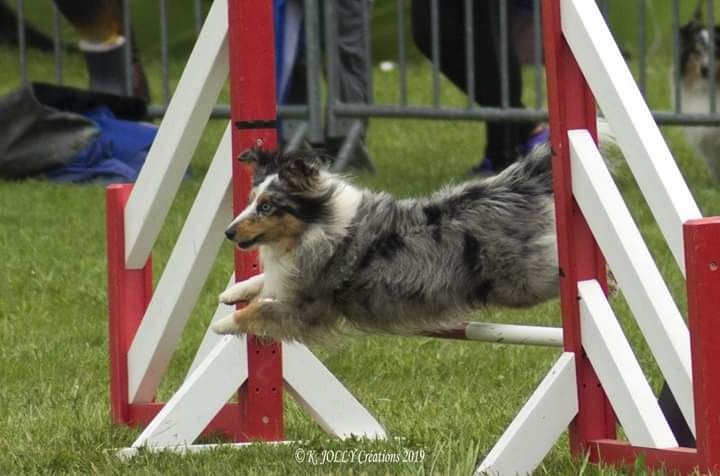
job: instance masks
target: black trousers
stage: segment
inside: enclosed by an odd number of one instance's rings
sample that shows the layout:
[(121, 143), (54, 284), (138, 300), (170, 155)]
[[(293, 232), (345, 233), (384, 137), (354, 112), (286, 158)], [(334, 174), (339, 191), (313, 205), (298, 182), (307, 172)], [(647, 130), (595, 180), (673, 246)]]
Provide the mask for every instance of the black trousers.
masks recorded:
[[(484, 106), (501, 106), (500, 28), (498, 0), (482, 0), (473, 2), (473, 40), (476, 102)], [(463, 91), (468, 92), (465, 49), (466, 39), (464, 2), (457, 0), (438, 0), (440, 70), (444, 75)], [(528, 138), (536, 124), (487, 121), (486, 156), (492, 159), (494, 169), (498, 171), (506, 167), (517, 158), (519, 148)], [(432, 58), (431, 0), (413, 0), (411, 10), (413, 38), (420, 51), (428, 58)], [(509, 107), (523, 108), (521, 68), (512, 39), (508, 33)], [(508, 18), (512, 18), (512, 7), (508, 4)]]

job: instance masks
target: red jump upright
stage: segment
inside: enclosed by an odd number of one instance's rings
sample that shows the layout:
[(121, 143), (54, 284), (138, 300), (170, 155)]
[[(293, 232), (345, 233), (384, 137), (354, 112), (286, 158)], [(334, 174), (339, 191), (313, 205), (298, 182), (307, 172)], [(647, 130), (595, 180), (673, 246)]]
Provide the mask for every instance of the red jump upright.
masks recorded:
[[(264, 0), (228, 0), (231, 109), (234, 128), (232, 134), (232, 156), (226, 159), (233, 161), (233, 204), (236, 212), (244, 208), (251, 188), (252, 170), (235, 159), (243, 150), (257, 146), (269, 149), (276, 148), (275, 52), (271, 2)], [(126, 269), (124, 217), (125, 206), (133, 186), (128, 184), (107, 187), (108, 284), (111, 393), (113, 423), (130, 425), (147, 425), (163, 407), (162, 403), (133, 404), (128, 401), (128, 366), (127, 355), (152, 296), (152, 268), (150, 258), (141, 270)], [(278, 440), (283, 439), (283, 385), (281, 347), (279, 343), (265, 344), (250, 336), (248, 342), (248, 379), (238, 392), (239, 403), (226, 404), (206, 428), (206, 433), (222, 433), (233, 441)], [(238, 282), (258, 273), (259, 264), (255, 254), (237, 252), (235, 271)]]
[(590, 362), (583, 352), (580, 331), (579, 299), (577, 282), (594, 278), (607, 291), (605, 261), (582, 214), (573, 197), (570, 170), (570, 149), (567, 131), (573, 129), (588, 129), (597, 142), (595, 100), (562, 34), (561, 28), (560, 1), (547, 0), (542, 3), (544, 41), (551, 137), (557, 229), (557, 238), (565, 351), (575, 353), (576, 359), (578, 398), (579, 411), (570, 428), (571, 450), (576, 457), (587, 451), (589, 440), (615, 438), (615, 415)]
[(152, 265), (150, 257), (143, 268), (137, 270), (127, 269), (125, 265), (125, 242), (124, 209), (132, 188), (130, 184), (108, 186), (106, 193), (106, 219), (109, 321), (109, 349), (110, 389), (112, 418), (114, 423), (130, 425), (134, 423), (128, 398), (128, 378), (127, 355), (128, 351), (152, 296)]
[[(265, 0), (229, 0), (230, 89), (231, 95), (232, 143), (233, 158), (237, 158), (245, 150), (256, 147), (272, 150), (277, 149), (276, 117), (275, 57), (272, 2)], [(243, 426), (242, 431), (248, 439), (283, 440), (283, 396), (282, 348), (279, 343), (266, 344), (251, 336), (248, 339), (248, 380), (239, 393)], [(233, 207), (236, 214), (246, 207), (252, 183), (252, 170), (248, 165), (233, 160)], [(256, 253), (248, 253), (237, 250), (235, 257), (235, 275), (238, 282), (260, 272)]]

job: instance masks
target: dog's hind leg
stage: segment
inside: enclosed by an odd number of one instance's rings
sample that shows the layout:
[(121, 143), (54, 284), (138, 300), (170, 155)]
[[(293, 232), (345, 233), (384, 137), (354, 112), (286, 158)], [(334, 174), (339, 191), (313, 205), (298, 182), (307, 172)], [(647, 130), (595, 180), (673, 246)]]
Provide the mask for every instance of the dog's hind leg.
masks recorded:
[(278, 315), (278, 308), (280, 306), (275, 299), (264, 298), (251, 301), (247, 306), (243, 307), (215, 322), (211, 328), (218, 334), (227, 334), (250, 333), (257, 335), (267, 335), (270, 326), (270, 322)]
[(253, 276), (241, 282), (235, 284), (227, 289), (219, 295), (219, 302), (225, 304), (231, 305), (243, 301), (250, 301), (258, 295), (262, 289), (264, 280), (264, 276), (262, 273)]
[(298, 310), (274, 299), (262, 298), (252, 301), (246, 306), (230, 314), (215, 322), (212, 326), (213, 331), (219, 334), (251, 334), (262, 337), (268, 337), (278, 340), (289, 340), (296, 339), (303, 340), (307, 331), (306, 320)]
[(250, 323), (262, 319), (263, 302), (255, 300), (250, 302), (247, 306), (241, 308), (213, 323), (212, 327), (213, 331), (219, 334), (231, 334), (246, 333)]

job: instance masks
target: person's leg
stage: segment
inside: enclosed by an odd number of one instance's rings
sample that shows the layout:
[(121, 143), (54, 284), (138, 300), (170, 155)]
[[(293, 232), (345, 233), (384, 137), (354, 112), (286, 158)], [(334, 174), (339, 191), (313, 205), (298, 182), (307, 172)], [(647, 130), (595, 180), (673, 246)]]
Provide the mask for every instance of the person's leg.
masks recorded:
[[(338, 96), (343, 102), (352, 103), (367, 103), (369, 96), (369, 84), (367, 72), (369, 55), (366, 49), (370, 27), (370, 2), (366, 0), (335, 0), (335, 11), (337, 19), (337, 68), (335, 74), (337, 78), (339, 87)], [(305, 75), (306, 67), (305, 52), (303, 48), (299, 53), (293, 69), (292, 78), (287, 95), (287, 102), (293, 104), (306, 102), (307, 86)], [(324, 20), (320, 21), (321, 29), (325, 29)], [(321, 32), (321, 41), (325, 48), (324, 37)], [(320, 11), (321, 20), (324, 14)], [(320, 1), (319, 5), (322, 9), (323, 5)]]
[[(475, 90), (475, 101), (484, 106), (501, 107), (501, 75), (499, 13), (497, 0), (487, 0), (474, 3), (473, 13)], [(465, 14), (463, 2), (453, 1), (438, 1), (438, 15), (440, 35), (439, 47), (441, 71), (461, 90), (468, 92), (465, 46)], [(535, 125), (527, 123), (491, 122), (486, 123), (487, 133), (486, 156), (492, 159), (494, 170), (501, 170), (514, 161), (518, 154), (519, 147), (528, 139)], [(413, 0), (411, 14), (414, 40), (421, 52), (428, 58), (432, 58), (431, 15), (431, 0)], [(508, 91), (509, 107), (524, 108), (521, 100), (522, 88), (520, 66), (511, 40), (508, 45)]]
[[(81, 38), (80, 47), (85, 56), (90, 78), (90, 89), (125, 96), (125, 73), (123, 23), (122, 5), (120, 0), (54, 0), (59, 10), (78, 32)], [(137, 48), (132, 44), (133, 75), (133, 95), (149, 100), (148, 86)]]
[[(439, 36), (438, 42), (441, 72), (459, 88), (467, 93), (467, 83), (465, 53), (465, 35), (463, 6), (461, 1), (453, 0), (443, 1), (437, 0)], [(413, 0), (411, 4), (411, 19), (413, 40), (422, 54), (432, 61), (432, 17), (431, 8), (432, 4), (430, 0)], [(474, 2), (483, 10), (486, 1), (481, 2)]]
[[(488, 106), (502, 107), (501, 53), (499, 0), (490, 0), (483, 3), (486, 16), (482, 18), (476, 15), (474, 19), (476, 71), (493, 71), (490, 75), (476, 75), (476, 88), (479, 103)], [(529, 138), (536, 124), (525, 122), (489, 122), (487, 124), (487, 135), (486, 156), (492, 160), (493, 169), (498, 172), (511, 164), (518, 156), (523, 145)], [(514, 108), (524, 108), (522, 101), (522, 72), (512, 36), (510, 34), (510, 26), (508, 20), (507, 27), (508, 106)], [(481, 48), (482, 41), (488, 41), (488, 48)], [(513, 9), (509, 9), (507, 17), (511, 18)]]
[[(371, 10), (372, 3), (368, 0), (335, 0), (335, 10), (337, 21), (337, 57), (335, 73), (338, 85), (338, 99), (344, 103), (368, 103), (370, 94), (369, 63), (369, 53), (368, 48), (369, 42)], [(326, 145), (333, 155), (337, 155), (343, 142), (348, 135), (352, 126), (359, 119), (340, 119), (335, 121), (334, 127), (327, 129)], [(359, 145), (355, 143), (355, 148), (362, 147), (367, 126), (367, 120), (362, 120), (362, 131)], [(334, 54), (328, 49), (325, 54)]]
[(367, 103), (369, 96), (369, 87), (368, 68), (369, 54), (367, 48), (370, 31), (371, 2), (367, 0), (337, 0), (335, 5), (337, 16), (338, 70), (339, 93), (341, 101), (349, 103)]

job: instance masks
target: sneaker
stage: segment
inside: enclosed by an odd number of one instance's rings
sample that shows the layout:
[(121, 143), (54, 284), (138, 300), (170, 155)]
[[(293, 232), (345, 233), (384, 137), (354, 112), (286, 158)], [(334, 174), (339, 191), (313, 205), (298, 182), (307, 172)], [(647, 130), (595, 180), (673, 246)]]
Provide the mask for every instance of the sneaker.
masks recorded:
[(520, 149), (522, 154), (526, 155), (538, 146), (547, 143), (550, 139), (550, 132), (549, 128), (544, 125), (539, 125), (524, 144), (523, 143)]
[(492, 161), (489, 157), (485, 157), (482, 161), (472, 167), (468, 170), (467, 175), (471, 177), (485, 177), (494, 175), (496, 173), (493, 166)]

